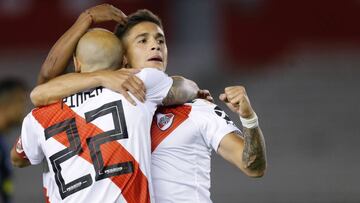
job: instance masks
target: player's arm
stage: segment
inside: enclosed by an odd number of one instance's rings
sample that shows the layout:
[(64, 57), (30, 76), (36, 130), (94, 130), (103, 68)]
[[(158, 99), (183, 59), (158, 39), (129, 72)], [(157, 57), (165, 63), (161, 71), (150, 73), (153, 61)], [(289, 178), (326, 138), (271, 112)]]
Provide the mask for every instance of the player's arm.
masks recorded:
[(42, 162), (45, 157), (40, 144), (40, 139), (44, 139), (44, 130), (37, 120), (33, 116), (31, 111), (23, 120), (21, 134), (15, 144), (11, 150), (10, 155), (11, 161), (13, 166), (22, 168), (31, 165), (36, 165)]
[(92, 21), (91, 17), (88, 12), (83, 12), (69, 30), (66, 31), (57, 41), (51, 49), (45, 61), (42, 65), (38, 78), (38, 84), (42, 84), (59, 75), (63, 74), (70, 60), (75, 49), (77, 43), (81, 37), (88, 29), (91, 25)]
[(10, 155), (12, 165), (15, 167), (21, 168), (26, 167), (31, 165), (30, 161), (27, 159), (23, 150), (21, 142), (21, 139), (18, 139), (18, 140), (11, 150)]
[(173, 82), (172, 86), (169, 91), (167, 95), (162, 102), (164, 106), (177, 105), (183, 104), (187, 102), (191, 101), (197, 98), (199, 92), (199, 88), (196, 83), (192, 81), (181, 76), (172, 76)]
[(103, 4), (91, 8), (87, 10), (80, 15), (77, 20), (70, 29), (66, 31), (54, 45), (50, 51), (46, 59), (41, 68), (38, 78), (38, 84), (43, 84), (51, 79), (63, 74), (70, 60), (75, 49), (77, 43), (84, 33), (88, 30), (92, 23), (96, 23), (113, 20), (120, 23), (124, 22), (126, 18), (125, 14), (118, 9), (108, 4)]
[(240, 86), (226, 87), (224, 93), (220, 95), (220, 99), (225, 102), (228, 107), (233, 111), (239, 114), (241, 120), (243, 125), (243, 133), (242, 137), (237, 133), (233, 132), (226, 135), (221, 141), (218, 148), (218, 152), (222, 157), (235, 165), (250, 177), (259, 177), (263, 176), (266, 168), (266, 153), (264, 137), (258, 123), (257, 117), (251, 106), (244, 87)]
[(39, 85), (33, 89), (30, 95), (32, 103), (36, 106), (42, 106), (54, 103), (59, 101), (63, 98), (81, 91), (100, 86), (116, 91), (120, 93), (130, 102), (135, 105), (136, 105), (135, 101), (131, 98), (127, 92), (127, 90), (133, 94), (138, 100), (143, 101), (145, 100), (145, 87), (143, 83), (139, 78), (134, 75), (136, 73), (140, 71), (136, 69), (119, 69), (121, 70), (113, 71), (107, 70), (94, 72), (90, 73), (71, 73), (63, 75), (53, 79), (46, 83)]

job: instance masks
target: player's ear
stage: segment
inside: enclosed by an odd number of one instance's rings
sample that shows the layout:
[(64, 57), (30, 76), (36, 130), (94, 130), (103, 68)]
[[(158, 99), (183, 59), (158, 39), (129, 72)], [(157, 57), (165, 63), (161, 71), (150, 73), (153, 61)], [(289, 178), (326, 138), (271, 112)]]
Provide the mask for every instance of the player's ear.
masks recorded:
[(122, 62), (122, 67), (129, 68), (130, 68), (128, 61), (126, 56), (124, 54)]
[(81, 64), (77, 58), (75, 54), (73, 54), (73, 58), (74, 66), (75, 67), (74, 72), (81, 72)]

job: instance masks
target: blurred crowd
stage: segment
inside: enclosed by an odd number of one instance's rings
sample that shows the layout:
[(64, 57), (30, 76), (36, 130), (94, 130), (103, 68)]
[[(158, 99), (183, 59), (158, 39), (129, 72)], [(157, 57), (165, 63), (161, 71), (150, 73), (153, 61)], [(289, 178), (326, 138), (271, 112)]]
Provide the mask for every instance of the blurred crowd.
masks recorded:
[(14, 127), (18, 127), (21, 123), (26, 112), (26, 102), (28, 98), (26, 93), (27, 89), (25, 83), (19, 79), (11, 78), (0, 80), (0, 198), (3, 203), (7, 203), (11, 202), (13, 190), (13, 180), (12, 182), (13, 175), (9, 152), (11, 147), (9, 142), (8, 144), (4, 136), (8, 136), (8, 132)]

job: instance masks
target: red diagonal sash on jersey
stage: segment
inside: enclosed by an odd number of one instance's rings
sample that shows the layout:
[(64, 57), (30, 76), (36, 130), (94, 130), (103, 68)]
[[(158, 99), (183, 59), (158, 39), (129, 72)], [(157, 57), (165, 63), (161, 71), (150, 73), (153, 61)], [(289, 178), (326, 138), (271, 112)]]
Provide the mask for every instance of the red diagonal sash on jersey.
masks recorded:
[(166, 114), (172, 113), (174, 116), (171, 126), (165, 130), (161, 130), (157, 124), (157, 119), (155, 115), (154, 118), (152, 122), (151, 131), (151, 146), (152, 152), (156, 149), (159, 144), (172, 132), (183, 122), (187, 119), (191, 110), (191, 106), (185, 105), (180, 105), (182, 106), (172, 107), (162, 107), (158, 109), (157, 113)]
[[(101, 150), (104, 162), (109, 165), (114, 163), (118, 163), (128, 161), (132, 161), (134, 165), (134, 172), (111, 177), (110, 179), (122, 190), (122, 194), (129, 203), (150, 203), (150, 196), (148, 188), (148, 183), (146, 177), (139, 168), (139, 164), (133, 157), (120, 143), (113, 141), (102, 145)], [(86, 143), (86, 139), (102, 133), (103, 131), (95, 125), (91, 123), (86, 123), (85, 119), (79, 116), (66, 105), (64, 104), (61, 110), (61, 102), (55, 104), (37, 109), (33, 111), (33, 115), (36, 119), (43, 127), (45, 129), (55, 124), (71, 118), (75, 118), (78, 131), (81, 141), (81, 146), (84, 151), (78, 155), (80, 156), (89, 162), (92, 163), (89, 149)], [(53, 138), (65, 146), (69, 147), (69, 143), (64, 132), (52, 137)]]

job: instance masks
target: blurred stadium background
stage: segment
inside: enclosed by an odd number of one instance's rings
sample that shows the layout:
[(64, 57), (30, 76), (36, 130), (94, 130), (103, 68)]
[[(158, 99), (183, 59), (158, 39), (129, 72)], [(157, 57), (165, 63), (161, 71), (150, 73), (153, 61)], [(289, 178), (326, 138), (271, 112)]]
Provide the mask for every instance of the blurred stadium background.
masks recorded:
[[(360, 27), (358, 23), (360, 16), (360, 0), (337, 1), (317, 0), (180, 0), (111, 0), (107, 1), (95, 0), (0, 0), (0, 78), (15, 76), (24, 79), (30, 87), (34, 87), (40, 67), (51, 47), (66, 29), (70, 27), (80, 13), (87, 8), (100, 3), (111, 3), (127, 14), (142, 8), (147, 8), (158, 14), (163, 20), (168, 43), (169, 57), (168, 73), (183, 75), (198, 82), (199, 86), (210, 90), (215, 98), (221, 93), (224, 87), (231, 85), (245, 85), (253, 105), (260, 118), (260, 123), (266, 139), (268, 156), (268, 167), (266, 175), (260, 179), (248, 178), (232, 166), (214, 154), (212, 172), (212, 198), (214, 202), (230, 203), (249, 202), (281, 203), (296, 202), (360, 202), (359, 172), (360, 168), (360, 128), (358, 116), (360, 112)], [(44, 202), (42, 193), (41, 166), (24, 169), (15, 169), (15, 203), (30, 202)], [(11, 144), (20, 132), (18, 127), (7, 138)], [(240, 125), (237, 117), (232, 113), (228, 114)], [(102, 25), (112, 30), (114, 23)]]

